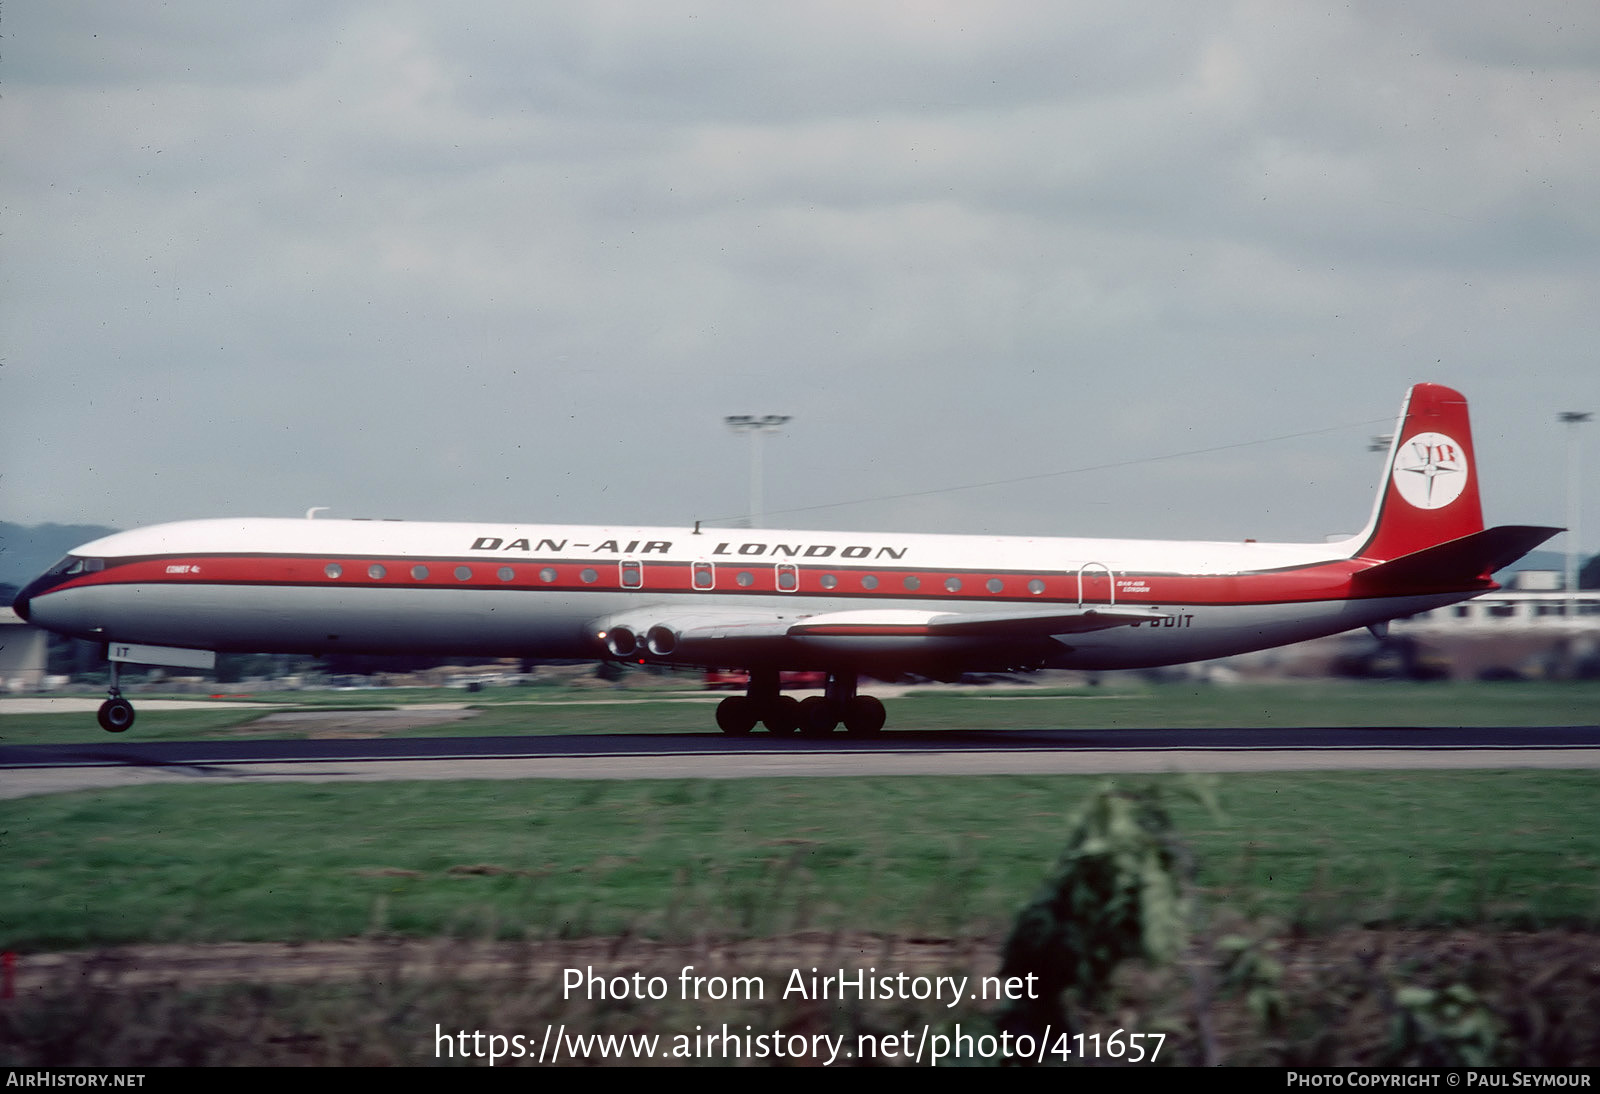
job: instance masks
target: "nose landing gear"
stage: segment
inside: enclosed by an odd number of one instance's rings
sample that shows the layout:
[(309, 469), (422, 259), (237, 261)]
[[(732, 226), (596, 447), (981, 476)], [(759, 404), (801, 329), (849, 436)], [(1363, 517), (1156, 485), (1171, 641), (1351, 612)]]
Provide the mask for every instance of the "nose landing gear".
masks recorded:
[(122, 697), (119, 684), (119, 663), (113, 659), (110, 663), (110, 679), (107, 699), (98, 709), (97, 716), (100, 726), (109, 733), (124, 733), (134, 724), (135, 712), (131, 703)]

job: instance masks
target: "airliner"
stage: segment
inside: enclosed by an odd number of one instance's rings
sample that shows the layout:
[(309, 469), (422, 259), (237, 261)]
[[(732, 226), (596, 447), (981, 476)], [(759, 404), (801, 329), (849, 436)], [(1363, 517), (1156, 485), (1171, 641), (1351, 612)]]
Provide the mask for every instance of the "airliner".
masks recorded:
[[(1454, 389), (1427, 383), (1412, 387), (1404, 403), (1370, 520), (1360, 534), (1327, 543), (1195, 542), (795, 531), (433, 523), (316, 519), (213, 519), (164, 524), (107, 536), (84, 545), (21, 590), (14, 609), (39, 627), (106, 644), (112, 682), (98, 722), (112, 733), (129, 729), (135, 713), (117, 685), (122, 663), (211, 668), (216, 652), (393, 653), (587, 659), (748, 670), (748, 691), (722, 700), (715, 721), (726, 735), (748, 735), (759, 723), (774, 734), (878, 733), (887, 717), (881, 701), (857, 691), (860, 679), (1060, 668), (1098, 670), (1172, 665), (1274, 647), (1366, 627), (1381, 635), (1388, 621), (1465, 600), (1498, 587), (1491, 575), (1562, 530), (1545, 526), (1484, 527), (1466, 401)], [(781, 671), (825, 672), (826, 690), (801, 702), (780, 690)]]

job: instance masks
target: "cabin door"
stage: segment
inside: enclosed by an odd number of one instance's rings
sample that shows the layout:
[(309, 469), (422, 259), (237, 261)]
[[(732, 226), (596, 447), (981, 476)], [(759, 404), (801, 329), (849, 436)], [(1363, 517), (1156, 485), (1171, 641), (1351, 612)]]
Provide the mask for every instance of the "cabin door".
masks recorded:
[(1090, 562), (1082, 565), (1078, 572), (1078, 607), (1082, 608), (1100, 605), (1109, 607), (1115, 605), (1115, 582), (1111, 570), (1104, 564), (1097, 562)]

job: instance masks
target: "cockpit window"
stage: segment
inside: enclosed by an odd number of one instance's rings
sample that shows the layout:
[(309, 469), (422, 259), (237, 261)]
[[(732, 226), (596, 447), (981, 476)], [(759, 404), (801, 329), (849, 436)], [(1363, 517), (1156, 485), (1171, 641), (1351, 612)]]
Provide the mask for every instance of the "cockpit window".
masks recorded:
[(104, 559), (92, 558), (81, 558), (73, 556), (68, 556), (59, 562), (52, 568), (52, 572), (65, 576), (70, 576), (88, 572), (98, 572), (104, 570), (105, 564)]

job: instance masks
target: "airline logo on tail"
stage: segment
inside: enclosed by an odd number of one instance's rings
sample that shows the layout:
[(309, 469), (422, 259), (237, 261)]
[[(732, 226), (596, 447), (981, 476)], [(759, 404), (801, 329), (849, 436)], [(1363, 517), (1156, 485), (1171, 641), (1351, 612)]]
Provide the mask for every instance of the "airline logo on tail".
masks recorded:
[(1452, 503), (1464, 492), (1468, 479), (1468, 466), (1463, 447), (1448, 435), (1436, 432), (1424, 432), (1411, 437), (1396, 455), (1393, 471), (1394, 484), (1402, 498), (1414, 507), (1427, 510), (1440, 509)]

